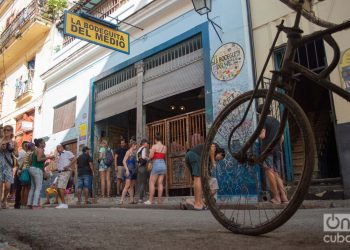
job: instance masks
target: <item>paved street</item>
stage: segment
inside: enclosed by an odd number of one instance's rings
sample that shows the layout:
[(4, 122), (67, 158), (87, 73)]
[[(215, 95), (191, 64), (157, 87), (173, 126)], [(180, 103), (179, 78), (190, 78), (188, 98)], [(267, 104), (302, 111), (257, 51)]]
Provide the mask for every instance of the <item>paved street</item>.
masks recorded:
[(49, 208), (38, 211), (24, 210), (0, 210), (0, 241), (21, 249), (161, 249), (277, 249), (349, 249), (349, 244), (323, 244), (323, 214), (331, 212), (340, 213), (349, 212), (349, 209), (302, 209), (285, 225), (273, 232), (263, 236), (253, 237), (233, 234), (229, 232), (216, 222), (209, 211), (201, 212), (176, 210), (142, 209), (108, 208), (93, 208), (60, 210)]

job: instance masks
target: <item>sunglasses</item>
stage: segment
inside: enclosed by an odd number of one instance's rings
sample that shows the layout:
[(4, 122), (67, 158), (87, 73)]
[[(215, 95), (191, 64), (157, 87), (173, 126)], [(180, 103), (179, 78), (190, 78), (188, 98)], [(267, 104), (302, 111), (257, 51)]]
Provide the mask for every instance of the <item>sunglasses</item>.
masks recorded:
[(12, 132), (12, 129), (6, 129), (2, 130), (5, 131)]

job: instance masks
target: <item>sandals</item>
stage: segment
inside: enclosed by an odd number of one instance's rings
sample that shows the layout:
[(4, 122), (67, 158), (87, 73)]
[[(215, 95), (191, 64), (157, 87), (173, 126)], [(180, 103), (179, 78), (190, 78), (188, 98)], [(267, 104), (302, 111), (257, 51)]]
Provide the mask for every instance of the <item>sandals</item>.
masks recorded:
[(277, 205), (281, 204), (281, 202), (273, 198), (270, 200), (270, 203)]

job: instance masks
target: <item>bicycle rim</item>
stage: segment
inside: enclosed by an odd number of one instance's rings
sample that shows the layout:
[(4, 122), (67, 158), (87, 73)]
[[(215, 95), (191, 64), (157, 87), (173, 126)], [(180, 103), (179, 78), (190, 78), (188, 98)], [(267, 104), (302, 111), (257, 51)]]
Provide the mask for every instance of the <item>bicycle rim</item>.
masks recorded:
[[(273, 195), (265, 172), (260, 164), (252, 166), (246, 163), (240, 164), (229, 154), (227, 148), (230, 130), (239, 123), (254, 91), (250, 91), (241, 95), (234, 100), (218, 115), (210, 129), (206, 140), (202, 156), (202, 179), (203, 193), (209, 208), (216, 219), (225, 227), (234, 233), (256, 235), (270, 232), (283, 224), (294, 214), (301, 204), (309, 186), (315, 161), (316, 153), (313, 132), (307, 117), (299, 105), (292, 99), (285, 95), (277, 93), (273, 96), (273, 101), (270, 107), (271, 113), (270, 115), (278, 120), (282, 117), (283, 112), (289, 111), (288, 121), (285, 130), (285, 138), (281, 152), (283, 156), (279, 170), (279, 174), (284, 183), (284, 187), (289, 200), (289, 204), (271, 204), (270, 199)], [(264, 102), (268, 90), (258, 90), (245, 122), (236, 130), (231, 138), (232, 149), (235, 153), (246, 141), (254, 131), (257, 120), (256, 105)], [(215, 142), (225, 149), (226, 155), (224, 160), (218, 162), (215, 168), (208, 167), (210, 145)], [(259, 155), (259, 146), (257, 142), (250, 150), (251, 154)], [(215, 185), (213, 185), (214, 176), (218, 184), (216, 197), (212, 195)]]

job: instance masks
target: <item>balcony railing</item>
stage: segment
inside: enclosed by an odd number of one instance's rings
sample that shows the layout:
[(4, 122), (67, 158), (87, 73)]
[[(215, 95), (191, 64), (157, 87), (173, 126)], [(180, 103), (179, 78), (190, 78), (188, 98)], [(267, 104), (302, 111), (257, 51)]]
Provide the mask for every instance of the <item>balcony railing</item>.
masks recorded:
[[(107, 1), (102, 1), (97, 5), (87, 12), (92, 15), (102, 19), (104, 19), (108, 16), (114, 12), (119, 8), (128, 2), (130, 0), (105, 0)], [(69, 44), (73, 41), (75, 40), (75, 38), (70, 36), (65, 36), (64, 39), (63, 43), (63, 47), (67, 46)], [(90, 1), (86, 1), (87, 5)]]
[(18, 79), (16, 83), (15, 97), (15, 101), (17, 101), (23, 97), (27, 94), (32, 92), (32, 80), (30, 79), (23, 81), (22, 81)]
[(21, 10), (15, 18), (0, 36), (0, 50), (2, 50), (9, 42), (13, 37), (17, 37), (21, 35), (21, 30), (28, 22), (32, 20), (35, 21), (36, 16), (42, 17), (41, 14), (42, 12), (40, 7), (36, 0), (34, 0), (25, 8)]

